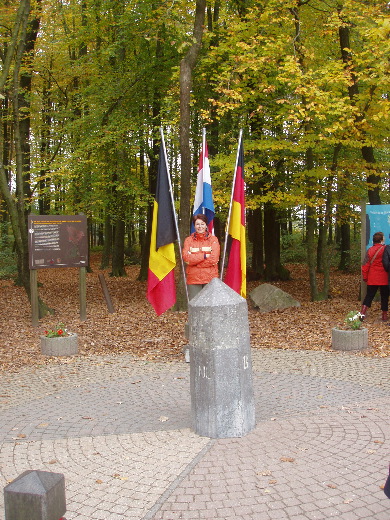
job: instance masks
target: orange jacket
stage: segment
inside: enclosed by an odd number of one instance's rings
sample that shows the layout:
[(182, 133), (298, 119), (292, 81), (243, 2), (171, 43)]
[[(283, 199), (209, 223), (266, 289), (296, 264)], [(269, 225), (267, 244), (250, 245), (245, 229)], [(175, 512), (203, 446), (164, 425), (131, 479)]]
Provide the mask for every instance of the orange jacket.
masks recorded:
[(220, 253), (220, 246), (217, 237), (206, 232), (203, 236), (195, 232), (185, 239), (182, 253), (184, 262), (187, 264), (186, 274), (187, 272), (187, 284), (207, 284), (214, 278), (218, 277), (218, 264)]

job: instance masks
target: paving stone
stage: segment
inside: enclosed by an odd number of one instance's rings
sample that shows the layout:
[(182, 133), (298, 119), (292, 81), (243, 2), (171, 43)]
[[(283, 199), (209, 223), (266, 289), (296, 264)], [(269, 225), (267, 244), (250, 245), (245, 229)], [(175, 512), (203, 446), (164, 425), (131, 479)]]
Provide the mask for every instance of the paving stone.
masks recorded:
[[(371, 359), (348, 353), (267, 350), (253, 350), (252, 356), (257, 424), (250, 434), (242, 438), (213, 440), (195, 435), (191, 428), (188, 364), (182, 362), (164, 364), (139, 362), (129, 355), (99, 357), (20, 370), (15, 374), (0, 373), (0, 396), (0, 427), (0, 483), (2, 487), (29, 468), (65, 474), (68, 520), (173, 520), (177, 519), (238, 520), (320, 520), (336, 517), (346, 520), (389, 520), (390, 503), (379, 486), (384, 484), (388, 469), (388, 447), (390, 440), (390, 364), (388, 359)], [(4, 508), (0, 502), (0, 520), (4, 520)], [(179, 505), (196, 507), (179, 511)]]

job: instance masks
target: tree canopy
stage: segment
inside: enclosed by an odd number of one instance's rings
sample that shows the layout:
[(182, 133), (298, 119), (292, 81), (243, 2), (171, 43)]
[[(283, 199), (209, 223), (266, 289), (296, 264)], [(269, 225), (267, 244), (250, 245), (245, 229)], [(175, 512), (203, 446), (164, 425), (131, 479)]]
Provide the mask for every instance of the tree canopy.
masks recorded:
[[(389, 84), (390, 26), (388, 5), (376, 0), (240, 0), (197, 2), (86, 0), (10, 0), (1, 6), (0, 55), (1, 148), (0, 153), (0, 207), (2, 220), (12, 226), (12, 234), (17, 245), (19, 274), (28, 291), (26, 259), (27, 250), (26, 215), (29, 211), (42, 213), (85, 213), (89, 218), (92, 245), (104, 245), (103, 264), (111, 262), (113, 275), (124, 275), (123, 260), (125, 252), (147, 258), (148, 230), (157, 166), (159, 127), (164, 128), (172, 178), (182, 222), (190, 212), (187, 190), (194, 190), (202, 127), (207, 128), (215, 203), (220, 221), (226, 220), (239, 129), (244, 129), (249, 237), (253, 247), (251, 262), (253, 275), (271, 279), (288, 275), (280, 262), (280, 230), (303, 214), (313, 300), (327, 296), (326, 284), (321, 292), (315, 285), (315, 269), (327, 269), (327, 246), (336, 228), (343, 253), (339, 267), (349, 269), (349, 226), (359, 219), (358, 211), (361, 200), (376, 204), (389, 201)], [(183, 120), (183, 66), (196, 48), (199, 53), (191, 65), (191, 88), (185, 103), (189, 114)], [(183, 131), (188, 144), (189, 157), (183, 154)], [(204, 24), (201, 30), (195, 25), (197, 20)]]

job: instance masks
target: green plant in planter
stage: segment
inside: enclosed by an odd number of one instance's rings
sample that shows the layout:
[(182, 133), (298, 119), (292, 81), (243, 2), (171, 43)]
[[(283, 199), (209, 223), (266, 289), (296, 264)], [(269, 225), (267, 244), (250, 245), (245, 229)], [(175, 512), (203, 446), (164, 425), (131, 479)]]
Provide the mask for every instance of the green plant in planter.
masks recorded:
[(344, 322), (348, 329), (355, 330), (359, 330), (361, 327), (363, 322), (364, 316), (358, 311), (350, 311), (346, 316)]
[(69, 334), (67, 330), (64, 325), (65, 324), (60, 323), (55, 329), (51, 329), (47, 330), (44, 331), (44, 336), (49, 337), (47, 338), (60, 337), (67, 337)]

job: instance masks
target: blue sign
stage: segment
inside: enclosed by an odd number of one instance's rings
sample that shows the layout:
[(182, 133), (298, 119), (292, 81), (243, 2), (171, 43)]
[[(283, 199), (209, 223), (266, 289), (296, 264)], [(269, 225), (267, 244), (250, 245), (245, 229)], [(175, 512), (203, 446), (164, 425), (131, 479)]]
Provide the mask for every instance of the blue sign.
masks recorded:
[(390, 205), (366, 205), (366, 248), (372, 246), (372, 237), (374, 233), (380, 231), (384, 233), (385, 241), (386, 244), (390, 245)]

